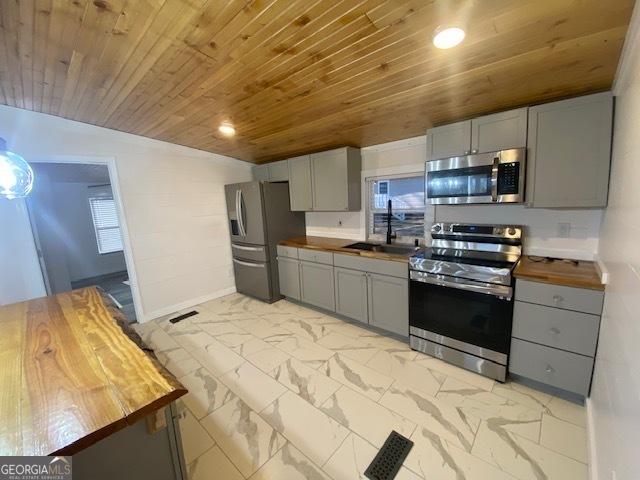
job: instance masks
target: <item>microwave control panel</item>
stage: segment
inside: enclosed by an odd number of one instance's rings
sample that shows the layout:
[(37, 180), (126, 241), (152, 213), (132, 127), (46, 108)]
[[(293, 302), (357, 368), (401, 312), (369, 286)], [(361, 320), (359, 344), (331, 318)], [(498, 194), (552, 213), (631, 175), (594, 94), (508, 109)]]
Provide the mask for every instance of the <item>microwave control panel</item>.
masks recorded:
[(520, 166), (519, 162), (513, 162), (511, 163), (498, 164), (498, 174), (497, 191), (498, 195), (518, 194), (519, 182)]

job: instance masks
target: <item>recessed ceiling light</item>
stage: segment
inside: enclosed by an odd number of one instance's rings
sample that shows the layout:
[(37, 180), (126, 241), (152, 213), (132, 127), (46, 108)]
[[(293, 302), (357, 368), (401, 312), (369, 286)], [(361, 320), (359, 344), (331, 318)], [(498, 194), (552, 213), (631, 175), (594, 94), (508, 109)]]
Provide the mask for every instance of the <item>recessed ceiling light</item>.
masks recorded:
[(439, 28), (434, 32), (433, 42), (436, 47), (442, 49), (448, 49), (456, 46), (462, 42), (465, 37), (465, 33), (464, 30), (458, 27), (445, 27), (443, 28)]
[(229, 123), (223, 123), (218, 127), (219, 132), (226, 136), (231, 136), (235, 135), (236, 132), (234, 127)]

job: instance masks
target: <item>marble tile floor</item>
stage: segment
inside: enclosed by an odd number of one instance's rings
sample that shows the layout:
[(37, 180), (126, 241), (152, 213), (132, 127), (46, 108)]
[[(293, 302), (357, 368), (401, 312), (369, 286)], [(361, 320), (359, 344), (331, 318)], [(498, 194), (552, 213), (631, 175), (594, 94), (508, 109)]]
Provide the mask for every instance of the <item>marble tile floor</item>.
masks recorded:
[(167, 317), (134, 326), (161, 361), (190, 391), (178, 402), (181, 413), (180, 425), (189, 480), (231, 480), (364, 479), (364, 471), (392, 429), (414, 440), (414, 446), (396, 478), (400, 480), (545, 480), (580, 480), (588, 478), (585, 408), (513, 382), (498, 383), (411, 350), (405, 343), (323, 313), (284, 300), (268, 305), (236, 293), (195, 306), (199, 314), (172, 325)]

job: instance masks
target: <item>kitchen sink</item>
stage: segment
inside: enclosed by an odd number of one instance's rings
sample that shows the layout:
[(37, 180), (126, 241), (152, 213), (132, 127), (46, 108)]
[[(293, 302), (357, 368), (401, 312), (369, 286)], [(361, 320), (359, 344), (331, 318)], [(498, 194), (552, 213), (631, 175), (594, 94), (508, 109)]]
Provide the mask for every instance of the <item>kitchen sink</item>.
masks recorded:
[(420, 248), (416, 247), (407, 245), (395, 245), (379, 244), (364, 242), (357, 242), (357, 243), (346, 245), (345, 248), (349, 248), (361, 250), (385, 253), (402, 255), (412, 253)]

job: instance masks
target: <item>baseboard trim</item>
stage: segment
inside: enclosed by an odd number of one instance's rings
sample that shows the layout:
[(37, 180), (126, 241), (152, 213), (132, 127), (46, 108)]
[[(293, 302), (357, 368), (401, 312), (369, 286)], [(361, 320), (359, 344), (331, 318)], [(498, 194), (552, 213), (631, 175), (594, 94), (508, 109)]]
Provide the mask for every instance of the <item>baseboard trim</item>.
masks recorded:
[(236, 291), (236, 287), (235, 286), (220, 290), (213, 293), (193, 299), (174, 305), (162, 308), (149, 313), (145, 313), (142, 319), (138, 319), (138, 323), (144, 323), (163, 316), (175, 313), (181, 310), (192, 307), (199, 304), (237, 292)]
[(587, 422), (588, 463), (589, 475), (589, 480), (598, 480), (597, 463), (597, 457), (596, 444), (594, 434), (594, 425), (592, 399), (586, 397), (585, 403)]

